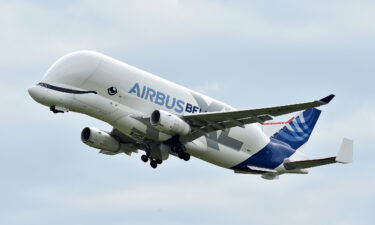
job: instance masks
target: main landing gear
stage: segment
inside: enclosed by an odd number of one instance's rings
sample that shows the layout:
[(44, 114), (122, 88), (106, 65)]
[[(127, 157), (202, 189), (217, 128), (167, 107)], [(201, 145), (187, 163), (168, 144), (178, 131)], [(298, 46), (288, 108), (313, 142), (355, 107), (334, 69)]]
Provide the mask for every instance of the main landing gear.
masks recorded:
[[(178, 140), (178, 136), (176, 136), (172, 138), (172, 139), (165, 143), (165, 144), (169, 145), (171, 149), (170, 148), (171, 152), (170, 153), (176, 156), (177, 156), (185, 161), (189, 161), (191, 156), (186, 151), (185, 146), (181, 144), (182, 143)], [(145, 154), (141, 156), (141, 160), (146, 163), (149, 162), (150, 162), (150, 166), (153, 168), (157, 168), (158, 164), (162, 164), (163, 160), (159, 159), (156, 159), (152, 157), (150, 157), (151, 148), (150, 146), (146, 146), (146, 154)]]
[(172, 137), (169, 141), (169, 143), (171, 147), (171, 151), (176, 154), (179, 158), (184, 160), (187, 161), (190, 159), (190, 154), (187, 153), (186, 150), (185, 146), (180, 142), (179, 137), (177, 134), (176, 136)]
[(153, 168), (158, 168), (156, 167), (160, 164), (162, 164), (162, 160), (158, 159), (154, 159), (146, 155), (142, 155), (141, 158), (142, 161), (146, 163), (149, 161), (150, 161), (150, 166)]
[(179, 158), (185, 160), (185, 161), (189, 161), (190, 159), (190, 154), (189, 154), (184, 151), (184, 147), (181, 145), (182, 146), (174, 145), (176, 146), (172, 146), (171, 151), (172, 149), (172, 152), (176, 153)]
[[(150, 166), (153, 168), (157, 168), (157, 167), (160, 163), (161, 165), (163, 161), (159, 159), (155, 159), (150, 157), (145, 154), (141, 156), (141, 160), (146, 163), (149, 161), (150, 161)], [(178, 153), (178, 155), (179, 158), (184, 160), (187, 161), (190, 159), (190, 154), (189, 154), (185, 152), (182, 152)]]

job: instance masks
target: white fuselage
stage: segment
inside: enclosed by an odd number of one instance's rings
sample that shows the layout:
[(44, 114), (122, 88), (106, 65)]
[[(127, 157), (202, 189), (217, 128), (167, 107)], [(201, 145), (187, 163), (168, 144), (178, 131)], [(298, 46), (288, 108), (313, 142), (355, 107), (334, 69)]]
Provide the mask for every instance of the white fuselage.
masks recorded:
[[(137, 120), (142, 115), (147, 117), (156, 109), (167, 111), (177, 115), (210, 111), (229, 111), (235, 108), (196, 92), (124, 63), (98, 53), (89, 51), (81, 51), (64, 56), (58, 60), (47, 72), (41, 82), (57, 87), (73, 91), (63, 92), (38, 85), (29, 90), (31, 96), (38, 102), (47, 106), (57, 106), (67, 110), (82, 113), (96, 118), (106, 122), (137, 142), (141, 142), (145, 138), (157, 141), (165, 141), (171, 136), (158, 131)], [(217, 131), (201, 137), (192, 142), (186, 144), (187, 152), (196, 157), (222, 167), (231, 168), (239, 164), (262, 149), (270, 142), (270, 138), (263, 133), (259, 124), (248, 124), (244, 128), (238, 127), (232, 128), (227, 131)], [(282, 165), (275, 169), (281, 173), (285, 170)], [(93, 92), (85, 94), (76, 93), (77, 90), (84, 92)], [(297, 152), (294, 157), (305, 157)], [(134, 134), (134, 128), (141, 133)], [(109, 89), (116, 90), (113, 94)]]

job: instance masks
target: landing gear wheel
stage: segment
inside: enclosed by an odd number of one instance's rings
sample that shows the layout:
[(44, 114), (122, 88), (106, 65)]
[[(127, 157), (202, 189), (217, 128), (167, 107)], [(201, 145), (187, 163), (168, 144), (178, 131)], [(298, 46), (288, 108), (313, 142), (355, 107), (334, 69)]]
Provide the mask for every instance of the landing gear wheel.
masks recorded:
[(157, 169), (157, 165), (158, 165), (156, 161), (155, 160), (151, 160), (150, 162), (150, 166), (155, 169), (156, 167)]
[(148, 160), (149, 159), (147, 155), (142, 155), (141, 158), (142, 161), (146, 163)]
[(159, 159), (155, 159), (156, 163), (158, 164), (162, 164), (163, 161)]
[(184, 153), (183, 156), (183, 160), (188, 161), (189, 161), (190, 157), (190, 154), (186, 153)]
[(184, 157), (184, 153), (183, 152), (179, 152), (181, 153), (178, 153), (178, 157), (181, 159), (185, 158)]

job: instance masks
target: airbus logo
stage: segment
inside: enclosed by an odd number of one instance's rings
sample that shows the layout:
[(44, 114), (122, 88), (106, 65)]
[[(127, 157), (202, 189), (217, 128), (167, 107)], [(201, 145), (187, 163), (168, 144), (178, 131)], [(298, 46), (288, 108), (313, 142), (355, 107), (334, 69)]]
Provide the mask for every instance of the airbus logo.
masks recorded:
[(145, 100), (149, 100), (149, 101), (162, 106), (168, 109), (173, 109), (175, 112), (180, 113), (184, 112), (193, 113), (206, 112), (206, 110), (204, 110), (199, 107), (176, 98), (170, 95), (146, 86), (140, 86), (139, 83), (135, 83), (128, 93), (133, 94), (133, 93), (137, 95), (139, 97)]

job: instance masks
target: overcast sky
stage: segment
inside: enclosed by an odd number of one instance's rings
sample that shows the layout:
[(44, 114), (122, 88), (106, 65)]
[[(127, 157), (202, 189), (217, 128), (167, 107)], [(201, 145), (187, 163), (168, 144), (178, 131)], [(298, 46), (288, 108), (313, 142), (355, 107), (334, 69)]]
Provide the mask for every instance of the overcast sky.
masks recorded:
[[(269, 225), (278, 223), (294, 225), (301, 224), (373, 224), (375, 201), (374, 160), (375, 94), (374, 86), (375, 52), (375, 1), (321, 1), (263, 1), (168, 0), (88, 1), (0, 1), (0, 84), (1, 120), (0, 138), (1, 142), (0, 173), (0, 223), (8, 225), (63, 225), (178, 224), (247, 224)], [(27, 89), (39, 81), (52, 63), (64, 54), (83, 49), (98, 51), (165, 78), (198, 91), (242, 109), (280, 105), (314, 100), (332, 93), (337, 97), (327, 106), (322, 107), (323, 112), (305, 151), (312, 157), (326, 157), (337, 153), (342, 137), (355, 139), (355, 162), (349, 165), (334, 165), (311, 169), (310, 175), (282, 175), (278, 181), (268, 181), (252, 175), (240, 175), (196, 159), (185, 162), (173, 157), (155, 170), (140, 160), (140, 154), (109, 156), (99, 154), (80, 141), (80, 131), (87, 125), (110, 130), (110, 126), (87, 116), (73, 113), (54, 115), (48, 109), (36, 103), (28, 96)]]

